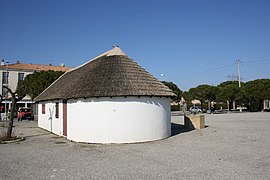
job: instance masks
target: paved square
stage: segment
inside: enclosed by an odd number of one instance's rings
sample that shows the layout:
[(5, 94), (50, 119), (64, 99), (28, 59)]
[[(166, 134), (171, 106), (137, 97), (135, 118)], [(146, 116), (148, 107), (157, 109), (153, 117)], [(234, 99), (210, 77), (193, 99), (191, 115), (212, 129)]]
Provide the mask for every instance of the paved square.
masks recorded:
[(36, 127), (38, 123), (25, 121), (16, 123), (15, 131), (17, 135), (26, 137), (26, 140), (22, 142), (9, 144), (0, 144), (0, 179), (109, 179), (253, 179), (270, 179), (270, 113), (232, 113), (230, 114), (215, 114), (206, 115), (205, 119), (208, 127), (204, 129), (189, 131), (183, 128), (183, 116), (172, 116), (172, 120), (173, 136), (167, 139), (148, 143), (107, 145), (74, 143), (69, 141), (64, 138), (56, 136)]

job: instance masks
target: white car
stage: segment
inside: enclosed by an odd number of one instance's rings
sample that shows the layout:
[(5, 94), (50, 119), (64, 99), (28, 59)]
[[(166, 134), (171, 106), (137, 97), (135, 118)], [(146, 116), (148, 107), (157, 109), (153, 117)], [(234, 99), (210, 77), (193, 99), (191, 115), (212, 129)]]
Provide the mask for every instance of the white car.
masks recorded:
[(198, 113), (202, 113), (203, 111), (201, 107), (197, 106), (194, 106), (190, 107), (189, 111), (191, 112), (189, 113), (194, 113), (194, 114)]

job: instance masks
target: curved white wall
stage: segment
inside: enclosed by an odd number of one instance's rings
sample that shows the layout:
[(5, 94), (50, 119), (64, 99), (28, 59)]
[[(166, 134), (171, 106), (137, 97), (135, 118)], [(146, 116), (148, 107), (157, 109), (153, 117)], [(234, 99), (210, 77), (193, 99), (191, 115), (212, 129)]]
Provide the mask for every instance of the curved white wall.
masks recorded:
[[(38, 127), (40, 127), (46, 130), (62, 136), (63, 134), (63, 106), (62, 102), (58, 101), (52, 101), (50, 102), (43, 102), (45, 105), (45, 114), (42, 114), (42, 103), (38, 103)], [(59, 117), (57, 118), (55, 117), (56, 113), (56, 106), (55, 108), (56, 102), (60, 103), (59, 104)]]
[(68, 100), (67, 112), (67, 138), (74, 141), (78, 142), (101, 143), (126, 143), (150, 141), (162, 139), (169, 137), (171, 133), (170, 104), (170, 98), (161, 97), (163, 98), (157, 97), (126, 97), (128, 98), (120, 97), (115, 97), (111, 98), (92, 98), (84, 99)]

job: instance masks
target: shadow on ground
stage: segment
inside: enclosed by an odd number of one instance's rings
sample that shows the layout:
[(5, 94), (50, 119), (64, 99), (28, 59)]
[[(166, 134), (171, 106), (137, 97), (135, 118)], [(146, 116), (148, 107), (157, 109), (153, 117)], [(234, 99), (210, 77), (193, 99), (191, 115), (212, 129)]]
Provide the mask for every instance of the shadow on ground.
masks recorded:
[(177, 134), (188, 132), (193, 130), (191, 129), (184, 128), (186, 127), (183, 125), (173, 123), (171, 123), (171, 132), (172, 132), (171, 136), (172, 136), (179, 135)]

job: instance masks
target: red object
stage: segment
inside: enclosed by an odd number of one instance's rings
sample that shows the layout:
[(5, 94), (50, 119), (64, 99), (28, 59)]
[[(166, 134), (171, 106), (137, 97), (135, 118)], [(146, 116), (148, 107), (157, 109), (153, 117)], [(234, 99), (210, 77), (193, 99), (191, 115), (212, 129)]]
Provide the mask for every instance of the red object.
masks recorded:
[(18, 119), (21, 120), (27, 119), (30, 120), (34, 120), (34, 116), (32, 111), (31, 108), (19, 108), (18, 113)]

